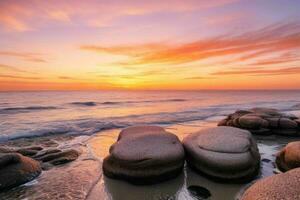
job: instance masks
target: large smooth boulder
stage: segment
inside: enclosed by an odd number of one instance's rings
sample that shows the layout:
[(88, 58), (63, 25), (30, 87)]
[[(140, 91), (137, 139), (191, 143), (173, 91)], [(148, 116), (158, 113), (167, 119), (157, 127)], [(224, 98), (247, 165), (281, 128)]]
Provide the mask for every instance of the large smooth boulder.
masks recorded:
[(300, 183), (300, 168), (298, 168), (288, 172), (276, 175), (271, 176), (258, 181), (256, 183), (246, 190), (240, 200), (296, 200), (300, 199), (300, 191), (299, 187)]
[(41, 172), (41, 168), (40, 163), (30, 158), (17, 153), (8, 153), (6, 154), (0, 154), (0, 191), (10, 189), (30, 181), (37, 177)]
[(300, 141), (296, 141), (298, 142), (292, 142), (286, 145), (276, 156), (276, 164), (278, 168), (282, 171), (288, 171), (288, 170), (300, 167)]
[(110, 178), (123, 179), (135, 184), (150, 184), (155, 183), (175, 177), (181, 172), (184, 164), (184, 149), (177, 136), (164, 130), (163, 128), (155, 126), (137, 126), (131, 127), (125, 129), (120, 132), (118, 139), (110, 148), (110, 154), (104, 159), (103, 166), (103, 173)]
[(257, 175), (260, 167), (260, 157), (256, 142), (255, 142), (249, 131), (231, 127), (219, 126), (221, 127), (207, 128), (184, 138), (183, 143), (185, 149), (187, 162), (193, 169), (218, 181), (233, 181), (240, 182), (247, 181)]

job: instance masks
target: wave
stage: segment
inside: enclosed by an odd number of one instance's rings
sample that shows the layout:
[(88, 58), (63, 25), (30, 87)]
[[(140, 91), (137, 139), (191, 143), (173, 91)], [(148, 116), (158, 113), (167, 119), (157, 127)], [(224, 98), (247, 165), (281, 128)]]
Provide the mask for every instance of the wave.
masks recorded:
[(170, 112), (161, 112), (157, 113), (136, 115), (132, 115), (121, 117), (97, 118), (76, 119), (72, 120), (68, 120), (56, 121), (41, 123), (32, 124), (30, 130), (23, 131), (25, 129), (14, 130), (14, 132), (6, 131), (0, 134), (0, 142), (16, 139), (23, 138), (37, 137), (44, 136), (61, 134), (80, 135), (92, 135), (101, 131), (111, 129), (119, 128), (123, 128), (128, 126), (139, 125), (159, 125), (163, 126), (191, 121), (199, 120), (203, 120), (220, 114), (214, 111), (220, 111), (215, 108), (210, 108), (208, 109), (203, 109), (201, 112), (197, 111), (192, 111)]
[(0, 114), (13, 114), (21, 112), (27, 112), (41, 110), (47, 110), (58, 109), (57, 107), (51, 106), (30, 106), (28, 107), (12, 107), (4, 108), (0, 109)]
[(211, 120), (217, 122), (217, 121), (238, 109), (247, 109), (255, 107), (270, 107), (277, 108), (282, 111), (290, 111), (291, 104), (285, 101), (277, 102), (272, 102), (259, 101), (255, 102), (235, 104), (229, 103), (230, 104), (223, 103), (225, 104), (212, 105), (205, 107), (191, 108), (187, 110), (171, 112), (162, 112), (143, 114), (138, 114), (116, 117), (111, 117), (101, 118), (95, 117), (75, 119), (69, 119), (57, 121), (52, 121), (41, 123), (36, 122), (30, 125), (30, 130), (24, 130), (24, 128), (16, 126), (9, 129), (3, 129), (0, 135), (0, 141), (28, 137), (36, 137), (48, 135), (62, 134), (81, 135), (91, 135), (99, 132), (103, 130), (118, 128), (123, 128), (128, 126), (145, 124), (143, 125), (156, 125), (167, 126), (175, 124), (192, 122), (193, 121), (207, 121)]
[(102, 104), (107, 105), (123, 104), (129, 104), (144, 103), (152, 103), (167, 102), (177, 102), (188, 101), (185, 99), (162, 99), (160, 100), (154, 100), (138, 101), (107, 101), (102, 103)]
[(72, 102), (71, 104), (75, 105), (84, 106), (96, 106), (97, 104), (98, 103), (91, 101), (87, 101), (89, 102)]
[(188, 101), (185, 99), (180, 99), (176, 98), (178, 99), (168, 99), (154, 100), (136, 101), (107, 101), (100, 103), (92, 101), (80, 102), (73, 102), (69, 104), (80, 106), (96, 106), (100, 104), (101, 105), (114, 105), (131, 104), (149, 103), (170, 102), (177, 102)]

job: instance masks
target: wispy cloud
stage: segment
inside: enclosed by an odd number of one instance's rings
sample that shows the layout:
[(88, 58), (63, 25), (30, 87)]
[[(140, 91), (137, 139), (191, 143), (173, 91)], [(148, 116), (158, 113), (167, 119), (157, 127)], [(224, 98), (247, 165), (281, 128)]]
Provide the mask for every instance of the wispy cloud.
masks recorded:
[(0, 72), (3, 71), (7, 71), (22, 72), (27, 72), (25, 70), (21, 70), (18, 68), (13, 66), (2, 64), (0, 64)]
[[(160, 44), (125, 45), (107, 47), (94, 45), (85, 45), (81, 46), (81, 49), (101, 53), (106, 53), (130, 56), (131, 58), (127, 61), (121, 63), (125, 65), (156, 64), (179, 64), (193, 62), (210, 58), (230, 56), (240, 56), (240, 59), (228, 59), (223, 61), (225, 61), (234, 63), (272, 54), (277, 52), (292, 51), (300, 48), (300, 22), (296, 22), (292, 23), (286, 23), (276, 24), (259, 29), (255, 31), (243, 33), (243, 34), (233, 36), (225, 35), (217, 37), (205, 39), (183, 44)], [(290, 59), (286, 61), (292, 61)]]
[(203, 80), (216, 79), (216, 77), (204, 76), (195, 76), (191, 77), (187, 77), (183, 79), (190, 80)]
[(15, 79), (19, 79), (34, 80), (39, 80), (42, 78), (37, 77), (23, 76), (14, 75), (4, 74), (0, 74), (0, 77), (3, 78)]
[(67, 23), (73, 23), (71, 22), (81, 23), (85, 25), (98, 26), (108, 21), (110, 21), (121, 16), (128, 15), (144, 14), (163, 11), (168, 12), (180, 12), (198, 9), (205, 9), (222, 6), (238, 1), (236, 0), (218, 0), (202, 1), (188, 0), (184, 1), (176, 0), (154, 1), (138, 0), (140, 1), (117, 0), (110, 3), (105, 1), (93, 0), (88, 0), (83, 2), (78, 0), (67, 1), (60, 1), (56, 0), (50, 1), (43, 1), (29, 0), (25, 1), (11, 0), (2, 0), (0, 3), (0, 25), (6, 29), (12, 31), (22, 32), (27, 31), (34, 30), (43, 24), (48, 23), (53, 21)]
[(36, 53), (24, 52), (10, 51), (6, 51), (0, 50), (0, 56), (8, 56), (20, 58), (27, 61), (34, 62), (38, 62), (42, 63), (47, 62), (46, 60), (42, 58), (42, 54)]
[(300, 74), (300, 67), (291, 67), (289, 68), (271, 69), (262, 69), (244, 70), (245, 69), (237, 70), (232, 70), (220, 71), (212, 73), (210, 74), (213, 75), (265, 75), (263, 76), (283, 75), (296, 74)]

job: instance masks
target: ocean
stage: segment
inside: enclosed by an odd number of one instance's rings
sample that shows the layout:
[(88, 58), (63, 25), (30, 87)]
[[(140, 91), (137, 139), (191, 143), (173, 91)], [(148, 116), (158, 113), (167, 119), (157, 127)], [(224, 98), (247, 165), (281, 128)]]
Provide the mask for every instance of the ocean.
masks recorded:
[(133, 125), (143, 124), (167, 126), (177, 124), (201, 120), (206, 120), (210, 118), (221, 118), (238, 109), (242, 109), (256, 107), (272, 107), (284, 111), (294, 110), (296, 104), (300, 104), (300, 91), (292, 91), (137, 91), (52, 91), (30, 92), (0, 92), (0, 141), (5, 141), (18, 138), (59, 134), (86, 135), (92, 135), (100, 131), (115, 128), (121, 128)]

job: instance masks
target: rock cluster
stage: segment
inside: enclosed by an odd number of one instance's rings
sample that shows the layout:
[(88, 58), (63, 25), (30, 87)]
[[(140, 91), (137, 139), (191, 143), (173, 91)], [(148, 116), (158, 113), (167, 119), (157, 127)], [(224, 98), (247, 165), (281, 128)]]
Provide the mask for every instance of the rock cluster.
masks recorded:
[(1, 146), (0, 149), (0, 191), (9, 189), (18, 186), (34, 179), (40, 174), (42, 169), (50, 169), (54, 165), (59, 165), (76, 160), (79, 156), (79, 152), (73, 149), (66, 150), (54, 149), (45, 149), (39, 146), (35, 146), (20, 148), (13, 148)]
[(300, 199), (300, 191), (299, 187), (300, 181), (300, 168), (297, 168), (285, 173), (280, 174), (271, 176), (258, 181), (256, 183), (246, 190), (240, 200), (268, 200), (266, 199), (275, 200), (295, 200)]
[(27, 156), (39, 161), (42, 163), (42, 167), (47, 166), (47, 168), (51, 167), (53, 165), (59, 165), (67, 163), (76, 160), (79, 156), (79, 152), (73, 149), (59, 150), (61, 149), (55, 148), (48, 148), (44, 149), (43, 147), (39, 146), (32, 146), (30, 147), (18, 148), (0, 147), (0, 153), (19, 153), (23, 155), (23, 156)]
[(298, 142), (292, 142), (285, 146), (276, 156), (276, 164), (279, 169), (284, 172), (292, 169), (300, 167), (300, 141), (296, 141)]
[(255, 142), (249, 131), (231, 127), (216, 127), (214, 128), (210, 128), (204, 129), (196, 133), (190, 135), (183, 139), (183, 144), (185, 149), (187, 162), (193, 169), (218, 181), (224, 181), (228, 180), (232, 181), (241, 182), (251, 179), (257, 175), (260, 167), (260, 157), (256, 142)]
[(23, 184), (32, 180), (38, 176), (41, 172), (41, 167), (39, 162), (32, 159), (28, 157), (22, 156), (21, 154), (17, 153), (8, 153), (4, 154), (0, 154), (0, 191), (10, 189), (19, 185)]
[(255, 108), (248, 110), (239, 110), (234, 113), (229, 115), (226, 119), (224, 119), (218, 123), (218, 126), (230, 126), (245, 129), (250, 131), (251, 133), (261, 135), (268, 135), (273, 134), (295, 136), (300, 136), (300, 120), (295, 116), (291, 114), (286, 114), (282, 113), (275, 109), (267, 108)]
[(182, 171), (184, 163), (184, 150), (181, 143), (176, 135), (165, 131), (163, 128), (155, 126), (136, 126), (134, 127), (130, 127), (125, 129), (120, 132), (117, 142), (112, 145), (110, 149), (110, 154), (103, 160), (103, 171), (106, 176), (113, 178), (126, 180), (135, 184), (150, 184), (166, 180), (177, 176)]

